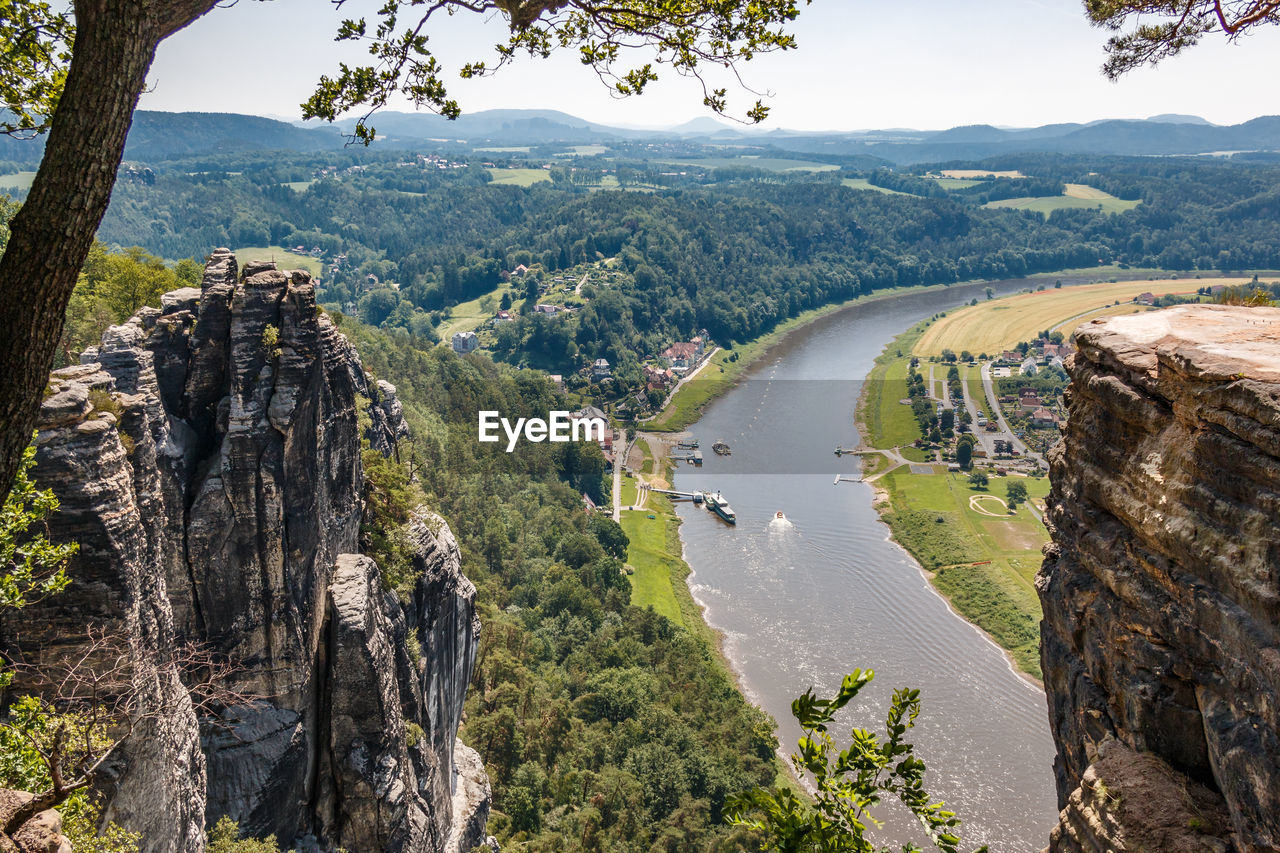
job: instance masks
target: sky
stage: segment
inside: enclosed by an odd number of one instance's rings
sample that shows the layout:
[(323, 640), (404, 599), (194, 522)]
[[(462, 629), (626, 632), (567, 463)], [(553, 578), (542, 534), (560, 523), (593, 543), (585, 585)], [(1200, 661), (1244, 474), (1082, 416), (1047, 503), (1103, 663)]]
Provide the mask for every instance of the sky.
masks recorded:
[[(813, 0), (792, 27), (800, 45), (797, 50), (763, 56), (744, 66), (744, 79), (755, 89), (769, 92), (772, 111), (766, 126), (802, 130), (850, 130), (894, 127), (932, 129), (972, 124), (1022, 127), (1174, 113), (1197, 115), (1215, 123), (1230, 124), (1280, 112), (1280, 26), (1253, 34), (1232, 46), (1216, 35), (1180, 57), (1110, 83), (1100, 72), (1107, 33), (1089, 25), (1079, 0)], [(320, 75), (334, 72), (340, 61), (360, 62), (360, 48), (332, 41), (341, 16), (373, 14), (377, 3), (349, 0), (340, 13), (328, 0), (239, 0), (207, 15), (160, 45), (141, 109), (251, 113), (295, 121)], [(617, 99), (571, 54), (545, 60), (522, 59), (488, 79), (452, 82), (450, 92), (468, 112), (497, 108), (558, 109), (585, 119), (613, 125), (667, 127), (708, 114), (697, 84), (668, 72), (640, 98)], [(451, 70), (468, 60), (487, 59), (505, 31), (500, 20), (461, 12), (428, 30), (432, 48)], [(755, 99), (748, 92), (730, 89), (730, 111), (741, 115)]]

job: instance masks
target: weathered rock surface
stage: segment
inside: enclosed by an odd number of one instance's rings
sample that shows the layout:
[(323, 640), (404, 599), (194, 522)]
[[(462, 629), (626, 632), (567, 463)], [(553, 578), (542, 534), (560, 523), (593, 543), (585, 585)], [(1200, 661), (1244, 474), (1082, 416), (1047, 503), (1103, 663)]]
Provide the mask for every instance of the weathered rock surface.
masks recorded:
[[(0, 832), (0, 853), (73, 853), (72, 844), (62, 833), (61, 815), (55, 810), (49, 809), (37, 814), (25, 823), (13, 838)], [(28, 792), (0, 788), (0, 825), (11, 818), (17, 809), (31, 800), (35, 796)]]
[[(234, 254), (218, 249), (206, 268), (201, 288), (177, 291), (106, 334), (87, 362), (55, 373), (41, 414), (37, 478), (63, 501), (54, 534), (81, 543), (70, 590), (23, 612), (22, 624), (4, 625), (5, 644), (52, 653), (82, 641), (86, 622), (126, 635), (140, 662), (137, 690), (166, 711), (141, 749), (122, 756), (110, 786), (107, 816), (143, 834), (146, 851), (200, 851), (203, 825), (228, 814), (250, 835), (297, 839), (319, 849), (439, 851), (454, 828), (454, 740), (479, 638), (471, 585), (461, 573), (458, 549), (442, 520), (432, 518), (414, 528), (422, 577), (405, 605), (383, 591), (373, 561), (356, 555), (363, 502), (357, 407), (368, 406), (371, 443), (389, 453), (407, 429), (390, 383), (371, 386), (353, 348), (317, 307), (309, 275), (250, 262), (240, 275)], [(252, 699), (197, 716), (172, 659), (185, 642), (199, 643), (237, 666), (226, 687)]]
[[(1055, 768), (1063, 818), (1050, 850), (1217, 850), (1268, 851), (1280, 849), (1280, 540), (1275, 527), (1280, 514), (1280, 310), (1191, 306), (1094, 322), (1077, 333), (1078, 352), (1070, 363), (1069, 418), (1062, 442), (1050, 454), (1053, 482), (1047, 517), (1054, 537), (1037, 582), (1046, 617), (1042, 627), (1042, 659), (1052, 727), (1059, 747)], [(1099, 779), (1112, 790), (1112, 776), (1127, 791), (1125, 809), (1096, 808), (1085, 802)], [(1169, 795), (1163, 824), (1136, 815), (1158, 787)]]

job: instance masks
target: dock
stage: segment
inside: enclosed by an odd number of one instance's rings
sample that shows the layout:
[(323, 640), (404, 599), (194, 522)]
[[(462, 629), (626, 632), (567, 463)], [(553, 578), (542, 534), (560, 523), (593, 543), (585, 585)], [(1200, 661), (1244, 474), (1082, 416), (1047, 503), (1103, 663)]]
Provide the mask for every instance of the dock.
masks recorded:
[(670, 497), (697, 501), (703, 498), (704, 493), (699, 491), (695, 492), (690, 492), (652, 488), (648, 489), (648, 492), (666, 495)]
[(684, 452), (674, 451), (668, 454), (668, 458), (674, 461), (682, 461), (689, 462), (696, 466), (701, 466), (703, 463), (703, 456), (701, 450), (688, 450)]
[(848, 477), (840, 475), (836, 475), (832, 485), (837, 485), (842, 482), (856, 483), (863, 482), (861, 478)]

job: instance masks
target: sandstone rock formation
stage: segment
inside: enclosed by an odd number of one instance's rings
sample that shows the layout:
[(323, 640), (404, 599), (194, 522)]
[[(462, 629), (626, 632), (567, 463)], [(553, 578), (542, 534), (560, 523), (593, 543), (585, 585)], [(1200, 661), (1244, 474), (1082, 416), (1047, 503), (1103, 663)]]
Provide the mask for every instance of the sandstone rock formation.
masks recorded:
[[(218, 249), (205, 270), (202, 286), (167, 294), (160, 309), (144, 309), (84, 354), (81, 365), (55, 372), (41, 416), (36, 476), (62, 500), (54, 534), (81, 543), (70, 590), (22, 613), (21, 624), (3, 625), (6, 645), (51, 654), (78, 640), (87, 621), (126, 635), (141, 666), (133, 688), (159, 709), (144, 748), (124, 750), (110, 785), (107, 816), (144, 834), (145, 851), (202, 850), (202, 826), (228, 814), (248, 833), (321, 849), (443, 851), (454, 827), (488, 811), (487, 800), (455, 816), (455, 790), (465, 801), (476, 785), (455, 785), (455, 736), (478, 641), (472, 586), (461, 573), (458, 549), (442, 520), (425, 516), (413, 531), (422, 578), (404, 604), (382, 589), (376, 564), (357, 554), (363, 490), (357, 408), (370, 412), (370, 444), (390, 454), (405, 431), (401, 408), (389, 383), (370, 384), (355, 351), (317, 307), (309, 275), (250, 262), (240, 275), (234, 254)], [(227, 687), (253, 700), (196, 709), (187, 694), (194, 675), (171, 665), (177, 648), (195, 641), (237, 666)]]
[(1196, 850), (1274, 851), (1280, 848), (1280, 483), (1280, 310), (1189, 306), (1093, 322), (1078, 332), (1064, 439), (1050, 454), (1053, 482), (1047, 517), (1054, 537), (1037, 582), (1044, 609), (1042, 661), (1058, 755), (1055, 766), (1062, 817), (1051, 851)]
[[(0, 832), (0, 853), (73, 853), (71, 842), (62, 834), (61, 816), (56, 810), (51, 809), (40, 812), (24, 824), (13, 838)], [(29, 792), (0, 789), (0, 825), (11, 818), (17, 809), (31, 800), (35, 796)]]

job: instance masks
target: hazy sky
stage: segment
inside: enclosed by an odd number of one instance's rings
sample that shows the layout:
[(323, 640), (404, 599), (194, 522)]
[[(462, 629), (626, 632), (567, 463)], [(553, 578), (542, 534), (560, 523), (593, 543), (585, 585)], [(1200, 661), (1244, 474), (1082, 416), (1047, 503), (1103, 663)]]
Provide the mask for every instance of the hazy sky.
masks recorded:
[[(1171, 112), (1194, 114), (1222, 124), (1280, 112), (1280, 26), (1229, 46), (1218, 37), (1157, 68), (1134, 72), (1117, 84), (1100, 75), (1106, 33), (1088, 26), (1080, 0), (815, 0), (794, 25), (799, 49), (760, 58), (745, 67), (749, 84), (773, 92), (770, 126), (801, 129), (938, 128), (977, 123), (1018, 126), (1109, 118), (1133, 118)], [(359, 61), (361, 53), (331, 41), (340, 15), (328, 0), (240, 0), (227, 8), (219, 8), (160, 46), (143, 109), (242, 112), (293, 119), (320, 75), (334, 70), (341, 59)], [(706, 114), (697, 85), (669, 73), (642, 98), (614, 100), (590, 70), (568, 55), (545, 61), (523, 60), (487, 80), (454, 82), (450, 90), (467, 112), (493, 108), (553, 108), (605, 123), (659, 126), (674, 124)], [(432, 46), (451, 69), (467, 59), (492, 58), (492, 45), (502, 38), (502, 24), (468, 13), (445, 20), (432, 33)], [(350, 0), (343, 14), (372, 14), (374, 3)], [(740, 91), (730, 105), (740, 114), (751, 101)]]

